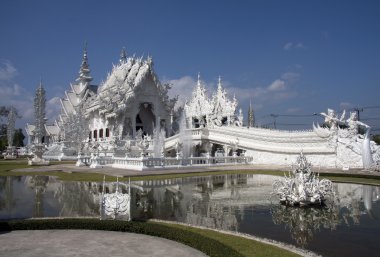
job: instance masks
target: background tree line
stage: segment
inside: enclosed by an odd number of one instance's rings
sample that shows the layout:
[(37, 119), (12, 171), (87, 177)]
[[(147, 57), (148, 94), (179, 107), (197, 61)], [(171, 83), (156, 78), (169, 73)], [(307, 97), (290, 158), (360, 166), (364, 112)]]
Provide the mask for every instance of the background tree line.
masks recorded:
[[(7, 134), (7, 118), (9, 113), (10, 107), (2, 106), (0, 106), (0, 151), (4, 151), (6, 149), (8, 145)], [(19, 129), (15, 129), (15, 131), (13, 139), (13, 146), (20, 147), (24, 146), (24, 142), (22, 141), (26, 138), (25, 137), (21, 128), (17, 128)]]

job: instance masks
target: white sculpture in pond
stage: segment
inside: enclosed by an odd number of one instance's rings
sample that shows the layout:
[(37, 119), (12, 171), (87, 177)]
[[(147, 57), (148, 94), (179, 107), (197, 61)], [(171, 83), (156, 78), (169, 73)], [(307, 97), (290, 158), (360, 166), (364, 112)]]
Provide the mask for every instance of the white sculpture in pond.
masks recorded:
[(282, 204), (293, 206), (318, 205), (322, 205), (328, 197), (332, 197), (334, 193), (331, 181), (326, 179), (319, 180), (319, 174), (312, 172), (311, 164), (301, 152), (293, 169), (289, 174), (282, 179), (276, 180), (273, 185), (273, 194), (278, 196)]
[(101, 215), (103, 217), (109, 217), (115, 219), (119, 217), (123, 217), (129, 220), (131, 219), (130, 210), (130, 202), (131, 198), (130, 185), (130, 180), (128, 187), (129, 191), (128, 194), (124, 194), (119, 191), (119, 182), (117, 178), (116, 189), (114, 193), (105, 193), (105, 185), (104, 187), (105, 182), (103, 180), (103, 188), (101, 198), (100, 197)]

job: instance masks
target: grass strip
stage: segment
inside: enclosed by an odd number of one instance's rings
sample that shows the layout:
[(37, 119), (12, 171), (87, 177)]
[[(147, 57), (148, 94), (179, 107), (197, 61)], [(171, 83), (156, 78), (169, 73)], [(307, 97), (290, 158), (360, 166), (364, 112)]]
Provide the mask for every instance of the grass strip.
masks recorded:
[(278, 247), (237, 236), (224, 234), (211, 230), (195, 228), (176, 224), (169, 224), (152, 221), (146, 222), (134, 221), (128, 222), (124, 221), (112, 220), (84, 219), (40, 219), (36, 220), (26, 220), (0, 221), (0, 231), (23, 230), (63, 229), (74, 229), (99, 230), (127, 232), (143, 234), (160, 237), (179, 242), (199, 250), (211, 257), (228, 256), (233, 257), (256, 256), (300, 256), (296, 254)]
[[(77, 172), (72, 172), (64, 167), (59, 171), (35, 172), (31, 171), (23, 172), (14, 172), (13, 169), (30, 168), (24, 160), (0, 160), (0, 176), (32, 176), (36, 175), (45, 176), (54, 176), (63, 181), (86, 181), (99, 182), (103, 181), (104, 174), (99, 173)], [(217, 170), (213, 171), (204, 171), (185, 173), (158, 174), (156, 175), (146, 175), (142, 174), (137, 176), (131, 176), (131, 181), (152, 180), (158, 180), (178, 178), (182, 178), (200, 176), (226, 175), (231, 174), (259, 174), (279, 176), (282, 176), (287, 172), (274, 170)], [(329, 179), (334, 182), (351, 183), (373, 185), (380, 186), (380, 176), (368, 174), (337, 173), (324, 173), (320, 173), (320, 177)], [(115, 181), (115, 177), (113, 176), (106, 175), (106, 181), (110, 182)], [(52, 164), (72, 164), (75, 162), (60, 162), (52, 162)], [(127, 181), (129, 177), (123, 177), (118, 179), (121, 181)]]

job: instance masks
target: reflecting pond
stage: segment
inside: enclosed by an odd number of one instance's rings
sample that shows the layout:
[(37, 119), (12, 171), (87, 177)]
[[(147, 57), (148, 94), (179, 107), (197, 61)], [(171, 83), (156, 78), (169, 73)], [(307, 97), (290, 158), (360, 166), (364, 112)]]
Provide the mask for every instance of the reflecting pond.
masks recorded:
[[(296, 245), (327, 256), (373, 256), (380, 252), (380, 200), (380, 187), (353, 184), (335, 183), (334, 187), (339, 200), (327, 208), (296, 208), (279, 205), (275, 199), (269, 199), (275, 177), (267, 175), (245, 175), (223, 175), (133, 182), (131, 214), (134, 219), (146, 219), (153, 218), (176, 221), (219, 229), (237, 231)], [(35, 217), (99, 217), (99, 201), (103, 183), (89, 182), (62, 182), (53, 177), (41, 176), (27, 176), (25, 177), (0, 177), (0, 219), (13, 219)], [(105, 192), (114, 192), (117, 183), (105, 183)], [(119, 183), (120, 190), (127, 192), (126, 184)]]

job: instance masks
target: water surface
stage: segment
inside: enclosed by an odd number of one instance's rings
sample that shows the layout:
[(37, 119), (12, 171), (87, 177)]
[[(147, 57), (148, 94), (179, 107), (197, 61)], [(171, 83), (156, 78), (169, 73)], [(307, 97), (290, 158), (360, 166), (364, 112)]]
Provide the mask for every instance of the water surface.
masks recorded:
[[(337, 183), (334, 186), (338, 200), (328, 207), (322, 208), (296, 208), (279, 205), (276, 199), (271, 199), (272, 184), (276, 177), (265, 175), (223, 175), (134, 182), (132, 190), (131, 214), (134, 219), (144, 219), (153, 218), (183, 222), (190, 224), (246, 233), (291, 244), (308, 249), (326, 256), (375, 256), (380, 250), (380, 200), (380, 188), (373, 186)], [(52, 177), (39, 176), (25, 177), (0, 177), (0, 219), (13, 219), (35, 217), (99, 217), (99, 200), (102, 190), (102, 183), (86, 182), (61, 182)], [(106, 183), (105, 192), (114, 192), (116, 183)], [(121, 183), (120, 190), (127, 193), (127, 187)]]

